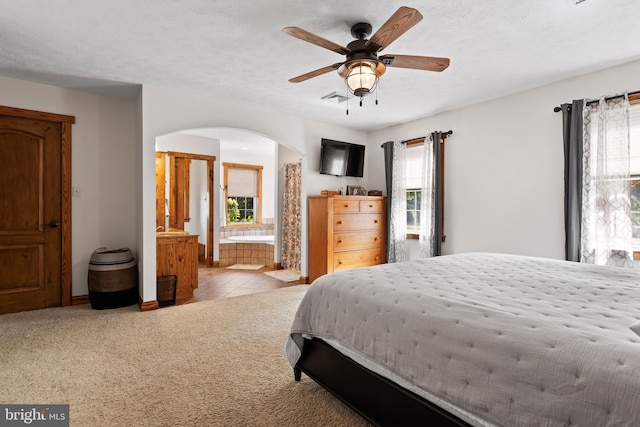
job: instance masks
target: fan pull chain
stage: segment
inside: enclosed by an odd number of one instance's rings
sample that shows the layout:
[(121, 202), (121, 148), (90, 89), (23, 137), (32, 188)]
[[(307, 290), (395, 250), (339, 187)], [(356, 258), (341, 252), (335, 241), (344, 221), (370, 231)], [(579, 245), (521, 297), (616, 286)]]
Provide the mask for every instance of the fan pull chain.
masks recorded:
[(349, 107), (348, 109), (349, 101), (349, 89), (348, 85), (345, 79), (345, 85), (347, 89), (346, 94), (347, 98), (346, 103), (347, 101), (346, 108), (346, 115), (349, 115)]

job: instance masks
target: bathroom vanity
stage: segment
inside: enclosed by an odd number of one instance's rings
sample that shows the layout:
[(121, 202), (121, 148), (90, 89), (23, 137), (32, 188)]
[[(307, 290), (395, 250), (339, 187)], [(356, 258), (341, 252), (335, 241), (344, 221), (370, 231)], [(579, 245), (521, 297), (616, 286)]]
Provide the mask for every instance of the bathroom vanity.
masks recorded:
[(173, 275), (177, 276), (177, 280), (176, 299), (189, 298), (193, 296), (193, 289), (198, 288), (198, 235), (193, 235), (181, 230), (173, 230), (169, 229), (169, 231), (161, 231), (156, 233), (156, 276), (162, 276)]

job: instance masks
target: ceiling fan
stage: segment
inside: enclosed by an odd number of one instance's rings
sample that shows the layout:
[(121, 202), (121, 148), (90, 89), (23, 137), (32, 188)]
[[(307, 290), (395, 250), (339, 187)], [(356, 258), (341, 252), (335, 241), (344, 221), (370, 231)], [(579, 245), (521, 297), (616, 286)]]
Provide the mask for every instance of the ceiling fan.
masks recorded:
[(288, 80), (293, 83), (299, 83), (335, 70), (345, 80), (350, 92), (359, 97), (362, 106), (362, 98), (375, 90), (379, 77), (385, 73), (387, 67), (396, 67), (439, 72), (445, 70), (451, 61), (447, 58), (389, 54), (378, 57), (378, 53), (419, 22), (423, 17), (415, 8), (401, 7), (367, 40), (373, 29), (369, 23), (358, 23), (352, 26), (351, 33), (355, 39), (345, 47), (323, 38), (297, 27), (287, 27), (283, 29), (284, 33), (335, 52), (342, 55), (346, 55), (346, 60), (301, 75)]

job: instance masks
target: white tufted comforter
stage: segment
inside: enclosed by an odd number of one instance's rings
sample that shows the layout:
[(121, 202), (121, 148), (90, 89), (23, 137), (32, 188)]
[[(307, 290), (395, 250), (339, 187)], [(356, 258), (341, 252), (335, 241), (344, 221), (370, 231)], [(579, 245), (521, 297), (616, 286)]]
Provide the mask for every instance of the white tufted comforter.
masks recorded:
[(603, 267), (538, 258), (495, 254), (460, 254), (340, 272), (322, 276), (310, 287), (297, 312), (286, 347), (287, 357), (293, 367), (300, 356), (304, 337), (319, 337), (366, 367), (387, 377), (475, 425), (530, 426), (640, 426), (640, 338), (630, 327), (640, 323), (640, 271)]

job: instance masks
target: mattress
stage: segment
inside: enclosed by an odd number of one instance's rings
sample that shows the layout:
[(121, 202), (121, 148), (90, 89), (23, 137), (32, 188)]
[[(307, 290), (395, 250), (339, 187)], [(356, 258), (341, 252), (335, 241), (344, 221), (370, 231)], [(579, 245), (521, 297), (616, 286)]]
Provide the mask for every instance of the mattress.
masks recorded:
[(286, 354), (293, 367), (300, 356), (305, 338), (317, 337), (324, 340), (362, 365), (389, 378), (474, 425), (569, 425), (600, 426), (607, 425), (640, 426), (640, 337), (633, 329), (640, 331), (640, 271), (513, 255), (474, 253), (453, 255), (344, 271), (322, 276), (311, 285), (296, 314), (286, 346)]

